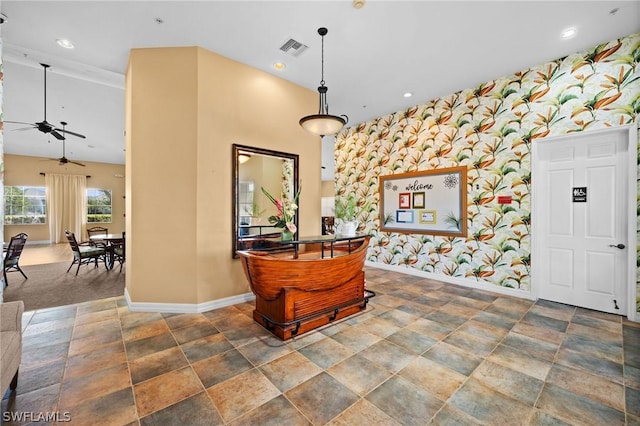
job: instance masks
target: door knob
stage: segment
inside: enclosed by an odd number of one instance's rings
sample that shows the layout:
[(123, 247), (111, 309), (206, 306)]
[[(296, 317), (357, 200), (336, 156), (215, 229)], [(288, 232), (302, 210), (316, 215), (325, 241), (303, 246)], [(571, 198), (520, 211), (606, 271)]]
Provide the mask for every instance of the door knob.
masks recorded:
[(617, 248), (620, 249), (624, 249), (626, 246), (623, 244), (620, 243), (616, 245), (609, 245), (609, 247)]

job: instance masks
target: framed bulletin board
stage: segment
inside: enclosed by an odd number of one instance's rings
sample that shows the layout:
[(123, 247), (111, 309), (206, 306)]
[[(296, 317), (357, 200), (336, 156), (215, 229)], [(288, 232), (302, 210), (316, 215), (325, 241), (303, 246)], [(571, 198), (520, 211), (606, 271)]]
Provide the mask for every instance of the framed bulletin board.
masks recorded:
[(380, 215), (381, 230), (388, 232), (411, 233), (467, 237), (467, 168), (463, 166), (391, 175), (380, 176)]

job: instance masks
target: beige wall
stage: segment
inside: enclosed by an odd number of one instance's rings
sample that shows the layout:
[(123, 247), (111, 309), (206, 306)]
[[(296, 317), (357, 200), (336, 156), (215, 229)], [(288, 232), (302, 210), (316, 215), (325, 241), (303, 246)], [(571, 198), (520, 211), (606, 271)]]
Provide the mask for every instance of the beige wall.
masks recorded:
[(297, 125), (299, 118), (317, 109), (317, 93), (197, 47), (176, 48), (135, 49), (131, 51), (127, 75), (126, 111), (127, 157), (127, 184), (131, 195), (127, 202), (127, 290), (133, 303), (203, 303), (243, 294), (250, 291), (238, 259), (232, 259), (231, 178), (231, 147), (233, 143), (293, 153), (300, 155), (300, 176), (303, 188), (300, 203), (300, 234), (320, 234), (321, 141), (319, 137), (308, 134)]
[(335, 184), (333, 180), (329, 181), (323, 181), (321, 184), (321, 196), (324, 197), (334, 197), (335, 195)]
[[(125, 166), (121, 165), (91, 162), (83, 162), (87, 167), (82, 167), (68, 164), (63, 166), (54, 161), (42, 161), (44, 158), (4, 154), (4, 185), (11, 186), (45, 186), (45, 177), (39, 173), (82, 174), (92, 177), (87, 182), (87, 188), (108, 189), (112, 190), (112, 223), (98, 225), (107, 227), (110, 233), (119, 233), (125, 230), (125, 220), (124, 216), (125, 206), (125, 179), (116, 175), (125, 176)], [(29, 235), (28, 242), (46, 242), (50, 241), (48, 225), (4, 225), (4, 238), (8, 241), (11, 236), (23, 232)]]

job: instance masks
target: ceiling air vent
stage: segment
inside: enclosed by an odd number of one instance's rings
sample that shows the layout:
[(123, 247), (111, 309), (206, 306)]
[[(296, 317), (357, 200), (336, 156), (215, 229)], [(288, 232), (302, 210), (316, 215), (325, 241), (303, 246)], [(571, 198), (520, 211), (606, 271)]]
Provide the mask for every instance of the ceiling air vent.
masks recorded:
[(297, 57), (305, 51), (309, 47), (293, 39), (289, 39), (288, 41), (283, 44), (280, 48), (280, 50), (289, 54), (295, 57)]

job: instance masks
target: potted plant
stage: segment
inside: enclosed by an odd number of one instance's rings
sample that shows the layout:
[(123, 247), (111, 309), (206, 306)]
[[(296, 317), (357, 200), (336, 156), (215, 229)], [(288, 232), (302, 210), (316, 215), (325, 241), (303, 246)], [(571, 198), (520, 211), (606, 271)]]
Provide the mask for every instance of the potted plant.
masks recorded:
[(244, 208), (246, 214), (251, 217), (251, 225), (259, 225), (261, 218), (260, 216), (266, 211), (265, 209), (261, 209), (259, 205), (256, 203), (254, 203), (250, 206), (245, 206), (245, 210)]
[(346, 198), (340, 198), (336, 197), (334, 214), (337, 221), (336, 233), (347, 236), (354, 236), (359, 225), (358, 217), (360, 216), (362, 212), (366, 210), (369, 204), (368, 202), (360, 207), (356, 198), (353, 194), (349, 194)]

